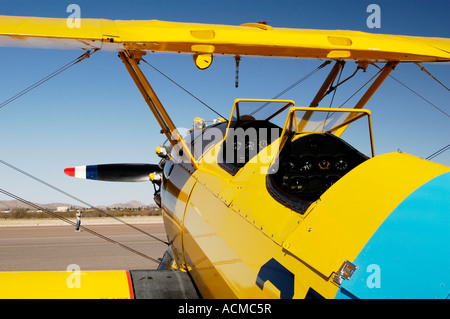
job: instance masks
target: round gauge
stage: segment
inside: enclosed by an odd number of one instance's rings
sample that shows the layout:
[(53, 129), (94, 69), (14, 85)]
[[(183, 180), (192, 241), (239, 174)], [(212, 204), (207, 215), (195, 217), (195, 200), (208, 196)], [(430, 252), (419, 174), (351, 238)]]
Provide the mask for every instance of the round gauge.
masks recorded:
[(285, 175), (282, 178), (282, 185), (283, 189), (288, 190), (290, 189), (289, 184), (289, 176)]
[(318, 164), (320, 169), (323, 170), (328, 170), (331, 166), (331, 165), (330, 161), (326, 158), (320, 158)]
[(347, 157), (342, 156), (338, 156), (340, 157), (337, 157), (334, 163), (334, 166), (337, 170), (342, 171), (346, 170), (349, 166), (349, 164), (346, 158)]
[(300, 171), (303, 172), (307, 172), (312, 170), (313, 166), (312, 162), (306, 161), (300, 164)]
[(268, 144), (267, 140), (262, 140), (260, 141), (259, 142), (259, 149), (261, 150), (268, 146)]
[(323, 189), (324, 185), (322, 180), (321, 179), (316, 177), (317, 178), (312, 178), (309, 182), (308, 186), (308, 190), (315, 193), (323, 191)]
[(246, 148), (247, 149), (251, 151), (253, 151), (257, 148), (255, 148), (256, 146), (255, 142), (251, 141), (248, 141), (245, 146)]
[(289, 157), (281, 161), (281, 167), (282, 171), (286, 172), (293, 172), (297, 165), (296, 164), (296, 160), (293, 156), (289, 156)]
[(302, 172), (308, 172), (312, 170), (313, 168), (314, 163), (314, 159), (311, 157), (304, 157), (299, 159), (299, 171)]
[(292, 171), (294, 170), (295, 166), (296, 165), (292, 162), (288, 162), (287, 165), (287, 170)]
[(289, 182), (290, 191), (293, 192), (301, 192), (305, 189), (306, 185), (306, 182), (304, 178), (300, 177), (292, 177)]

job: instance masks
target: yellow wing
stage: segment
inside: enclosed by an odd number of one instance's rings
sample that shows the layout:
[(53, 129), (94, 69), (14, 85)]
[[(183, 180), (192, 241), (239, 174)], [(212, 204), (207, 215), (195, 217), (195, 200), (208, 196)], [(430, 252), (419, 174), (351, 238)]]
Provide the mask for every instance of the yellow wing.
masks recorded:
[(176, 52), (193, 54), (197, 53), (266, 56), (332, 59), (366, 60), (373, 61), (425, 62), (450, 61), (450, 39), (377, 34), (373, 34), (356, 31), (292, 29), (282, 28), (275, 28), (262, 24), (250, 23), (239, 26), (167, 22), (154, 20), (138, 21), (133, 20), (129, 21), (98, 19), (81, 19), (80, 28), (74, 27), (64, 18), (51, 18), (0, 16), (0, 46), (24, 46), (46, 48), (77, 48), (81, 49), (98, 48), (117, 51), (128, 49), (136, 49), (159, 52)]
[(0, 272), (0, 298), (5, 299), (71, 299), (78, 298), (89, 299), (93, 298), (98, 299), (127, 299), (134, 298), (133, 293), (133, 289), (129, 273), (125, 271), (85, 271), (81, 272), (49, 271), (44, 271), (40, 272)]
[(0, 299), (107, 299), (194, 299), (198, 299), (198, 294), (188, 274), (182, 271), (168, 270), (136, 270), (82, 271), (74, 269), (70, 271), (46, 271), (24, 272), (0, 272)]

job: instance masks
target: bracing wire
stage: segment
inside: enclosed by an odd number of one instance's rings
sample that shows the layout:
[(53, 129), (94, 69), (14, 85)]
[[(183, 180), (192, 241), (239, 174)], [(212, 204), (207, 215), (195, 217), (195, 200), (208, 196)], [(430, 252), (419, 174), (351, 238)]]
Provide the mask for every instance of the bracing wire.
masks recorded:
[(33, 179), (38, 182), (59, 192), (81, 203), (98, 212), (108, 216), (122, 223), (127, 226), (132, 228), (156, 240), (168, 245), (169, 243), (160, 239), (153, 235), (131, 224), (127, 223), (119, 218), (86, 202), (68, 193), (57, 187), (52, 185), (37, 177), (20, 169), (17, 167), (1, 159), (0, 158), (0, 163), (1, 163), (22, 174), (28, 177)]
[[(95, 50), (85, 52), (77, 58), (69, 62), (55, 71), (38, 81), (1, 103), (0, 104), (0, 109), (12, 102), (56, 76), (71, 67), (89, 57), (99, 49), (93, 49)], [(169, 244), (168, 243), (146, 232), (139, 228), (127, 223), (113, 215), (110, 214), (54, 186), (0, 159), (1, 163), (35, 180), (71, 198), (76, 200), (101, 213), (113, 218), (118, 221), (152, 238), (165, 244)], [(117, 245), (151, 261), (159, 264), (159, 261), (114, 240), (98, 233), (82, 225), (81, 228), (90, 233), (109, 242)], [(58, 215), (51, 211), (37, 205), (6, 191), (0, 188), (0, 192), (10, 197), (20, 201), (30, 206), (46, 212), (47, 213), (64, 221), (65, 222), (74, 226), (76, 224), (68, 219)]]
[(393, 76), (391, 75), (389, 75), (389, 76), (407, 89), (422, 99), (430, 105), (448, 117), (450, 117), (450, 115), (427, 99), (415, 91), (399, 80)]
[[(328, 60), (327, 60), (315, 69), (310, 72), (295, 82), (293, 83), (285, 89), (280, 92), (271, 98), (273, 100), (277, 99), (307, 79), (320, 70), (332, 62)], [(258, 108), (249, 115), (253, 115), (260, 111), (271, 103), (272, 102), (266, 102), (263, 104)]]
[[(154, 262), (159, 264), (161, 262), (158, 260), (153, 258), (119, 242), (112, 239), (94, 231), (91, 229), (84, 226), (79, 227), (87, 232), (104, 240), (114, 244), (135, 254)], [(40, 206), (26, 200), (5, 190), (0, 188), (0, 192), (6, 195), (23, 203), (32, 207), (43, 211), (73, 226), (77, 225), (76, 223), (68, 219)]]
[(426, 158), (426, 160), (430, 160), (440, 155), (446, 151), (450, 149), (450, 144), (447, 145), (430, 155)]
[(277, 99), (281, 96), (288, 92), (288, 91), (292, 89), (307, 79), (315, 73), (320, 70), (332, 62), (329, 60), (327, 60), (315, 69), (289, 86), (285, 89), (280, 92), (273, 97), (271, 98), (273, 99)]
[(413, 63), (415, 64), (423, 71), (431, 77), (442, 86), (448, 91), (450, 91), (450, 89), (440, 81), (427, 70), (422, 66), (418, 63), (417, 62)]
[(381, 73), (382, 69), (380, 68), (379, 67), (379, 71), (374, 75), (354, 93), (337, 108), (342, 108), (346, 103), (356, 95), (367, 85), (375, 78)]
[[(345, 67), (345, 64), (344, 64), (341, 69), (339, 73), (339, 75), (337, 81), (337, 85), (333, 86), (331, 85), (330, 89), (329, 90), (326, 94), (329, 92), (333, 91), (333, 94), (330, 103), (329, 108), (331, 108), (336, 94), (337, 92), (338, 87), (343, 83), (349, 79), (350, 77), (345, 80), (341, 83), (340, 84), (340, 79), (342, 75), (343, 71)], [(355, 74), (356, 74), (357, 71), (355, 71), (355, 72), (352, 76)], [(329, 113), (327, 116), (327, 120), (328, 118)]]
[(226, 117), (225, 117), (218, 112), (212, 107), (207, 104), (196, 96), (190, 92), (171, 78), (167, 75), (145, 60), (146, 59), (141, 58), (141, 60), (156, 71), (167, 79), (174, 84), (179, 88), (188, 94), (199, 102), (217, 115), (222, 118), (226, 120)]
[[(326, 93), (327, 95), (329, 91), (330, 93), (332, 89), (333, 93), (329, 106), (329, 108), (332, 108), (333, 102), (339, 86), (350, 78), (350, 77), (346, 79), (341, 83), (340, 80), (341, 76), (342, 76), (345, 65), (346, 64), (344, 64), (341, 69), (337, 80), (337, 84), (336, 86), (332, 86), (331, 84), (330, 90)], [(331, 112), (327, 112), (327, 115), (324, 121), (323, 122), (323, 131), (325, 130), (325, 126), (331, 114), (329, 113)], [(351, 77), (356, 74), (357, 71), (355, 71), (355, 72)]]
[[(423, 100), (436, 109), (448, 117), (450, 117), (450, 114), (449, 114), (440, 108), (417, 92), (392, 75), (390, 73), (389, 76), (390, 77), (407, 89), (416, 95)], [(375, 66), (381, 70), (382, 69), (375, 64), (372, 64)]]
[(89, 57), (99, 49), (93, 49), (95, 50), (85, 52), (82, 55), (75, 59), (69, 62), (55, 71), (38, 81), (23, 90), (6, 100), (1, 103), (0, 104), (0, 108), (2, 108), (12, 102), (34, 89), (46, 82), (52, 78), (66, 70), (72, 66), (80, 62)]
[[(353, 74), (352, 74), (342, 81), (338, 80), (336, 85), (331, 85), (329, 89), (324, 96), (325, 96), (332, 92), (336, 92), (337, 88), (343, 84), (345, 83), (356, 75), (358, 71), (362, 69), (360, 66), (357, 66)], [(342, 74), (342, 72), (344, 68), (345, 65), (345, 63), (341, 69), (341, 71), (339, 77), (339, 79)]]
[[(379, 71), (374, 75), (367, 81), (354, 93), (337, 108), (341, 108), (356, 95), (366, 86), (375, 78), (380, 74), (382, 70), (380, 68)], [(326, 118), (327, 120), (330, 116), (335, 114), (335, 112), (328, 112), (327, 114), (327, 118)], [(332, 104), (331, 103), (333, 103), (334, 96), (333, 94), (333, 99), (331, 100), (330, 106), (330, 108)], [(319, 124), (316, 128), (317, 128), (321, 125)], [(336, 92), (335, 89), (334, 92)], [(342, 70), (341, 71), (342, 73)]]
[[(31, 178), (61, 193), (85, 205), (122, 223), (152, 238), (162, 242), (167, 245), (168, 243), (132, 225), (127, 223), (113, 215), (110, 214), (68, 193), (26, 172), (16, 167), (15, 166), (0, 159), (0, 163), (1, 163)], [(69, 62), (55, 71), (38, 81), (33, 84), (0, 104), (0, 108), (5, 106), (46, 82), (47, 81), (66, 70), (72, 66), (80, 62), (89, 57), (99, 49), (94, 49), (94, 50), (86, 52), (81, 55), (75, 59)]]

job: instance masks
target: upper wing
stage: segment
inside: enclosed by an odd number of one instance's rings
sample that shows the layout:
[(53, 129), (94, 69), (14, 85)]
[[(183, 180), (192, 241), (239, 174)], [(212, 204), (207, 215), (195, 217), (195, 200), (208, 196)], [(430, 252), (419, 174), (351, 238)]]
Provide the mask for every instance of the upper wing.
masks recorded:
[(244, 55), (334, 59), (368, 60), (373, 61), (396, 61), (405, 62), (410, 61), (423, 62), (450, 61), (450, 39), (373, 34), (355, 31), (273, 28), (267, 25), (250, 23), (239, 26), (166, 22), (154, 20), (136, 21), (109, 20), (103, 19), (81, 19), (81, 27), (70, 28), (65, 18), (51, 18), (0, 16), (0, 46), (25, 46), (47, 48), (60, 48), (64, 47), (85, 49), (98, 48), (109, 50), (139, 49), (145, 51)]

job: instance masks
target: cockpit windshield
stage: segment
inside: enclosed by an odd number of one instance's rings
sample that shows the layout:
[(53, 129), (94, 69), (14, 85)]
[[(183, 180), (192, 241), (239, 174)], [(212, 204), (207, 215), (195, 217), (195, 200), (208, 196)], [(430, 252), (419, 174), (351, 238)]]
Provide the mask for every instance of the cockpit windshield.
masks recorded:
[(366, 130), (369, 134), (369, 138), (361, 143), (368, 146), (367, 153), (374, 156), (374, 151), (372, 135), (372, 130), (370, 118), (370, 111), (363, 109), (354, 109), (295, 107), (295, 102), (291, 100), (242, 99), (239, 99), (235, 101), (231, 117), (228, 126), (230, 128), (236, 127), (251, 122), (270, 122), (283, 129), (284, 135), (289, 136), (301, 134), (316, 133), (328, 133), (340, 137), (351, 123), (353, 128), (355, 126), (354, 122), (362, 118), (367, 118)]
[(289, 108), (295, 105), (294, 101), (288, 100), (276, 100), (254, 99), (240, 99), (235, 101), (231, 118), (231, 127), (237, 122), (250, 121), (269, 121), (283, 128), (284, 121), (286, 118)]
[(290, 135), (292, 133), (299, 134), (322, 133), (327, 133), (332, 134), (338, 137), (342, 135), (349, 125), (358, 120), (366, 117), (368, 126), (370, 147), (373, 157), (374, 155), (374, 151), (372, 135), (372, 130), (370, 118), (370, 111), (363, 109), (344, 109), (322, 108), (298, 107), (294, 107), (290, 109), (286, 122), (284, 126), (285, 134)]
[(291, 107), (284, 126), (281, 138), (281, 148), (277, 158), (273, 163), (268, 172), (274, 172), (267, 177), (267, 188), (270, 194), (278, 201), (284, 205), (300, 213), (304, 213), (306, 208), (314, 201), (318, 199), (323, 193), (347, 173), (368, 159), (369, 157), (360, 152), (344, 140), (340, 138), (349, 125), (355, 126), (354, 122), (360, 119), (367, 118), (369, 129), (369, 138), (372, 154), (374, 156), (370, 117), (370, 111), (358, 109), (343, 109), (300, 107)]

